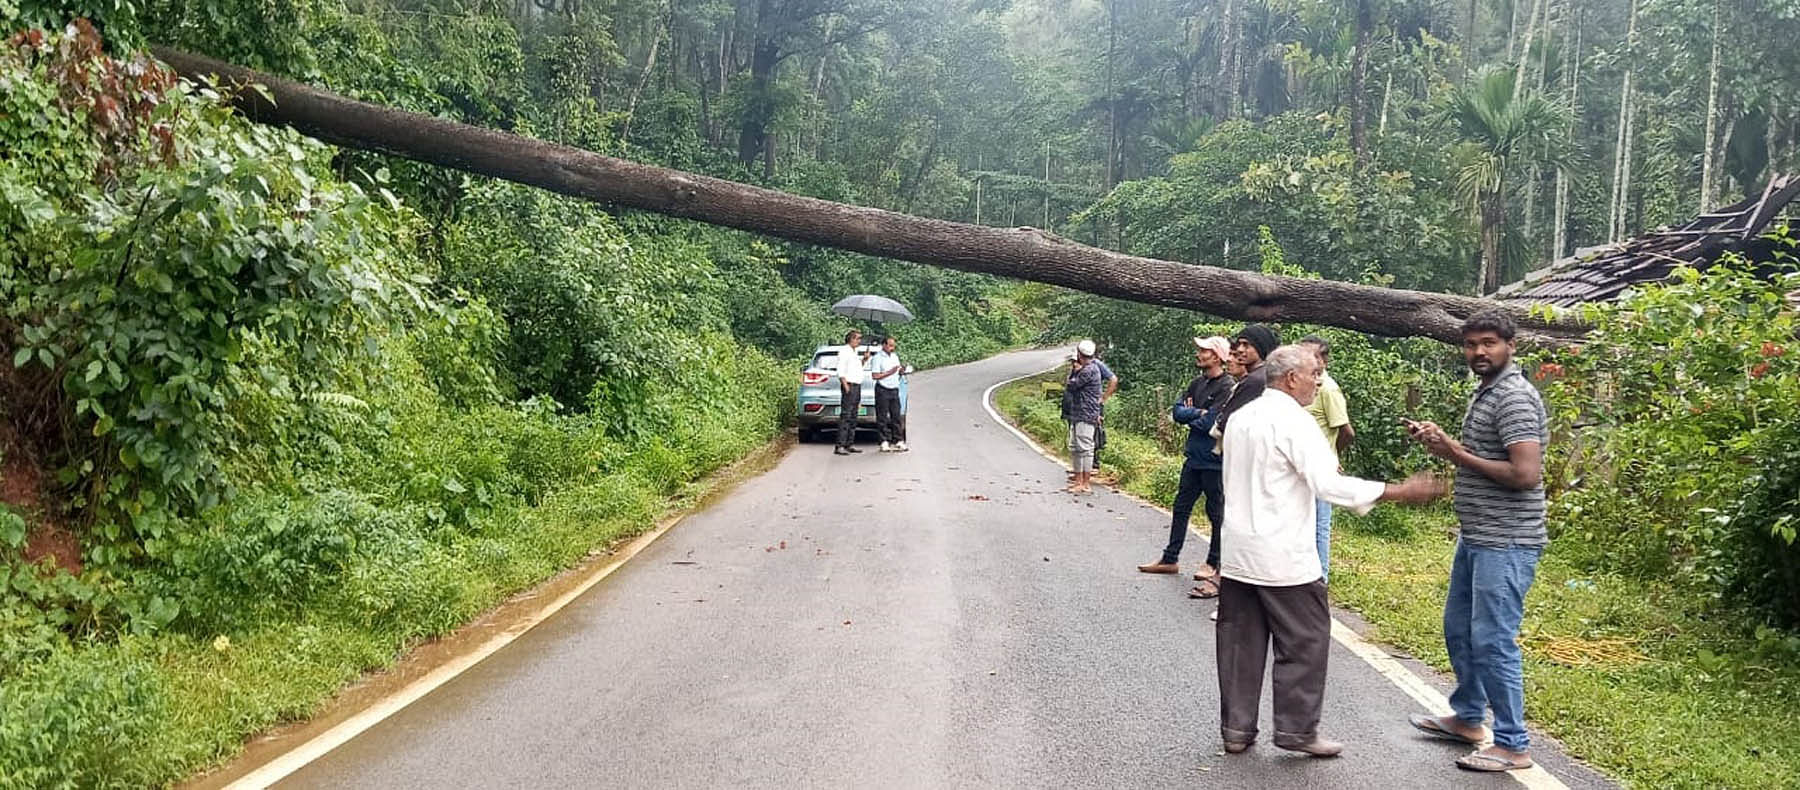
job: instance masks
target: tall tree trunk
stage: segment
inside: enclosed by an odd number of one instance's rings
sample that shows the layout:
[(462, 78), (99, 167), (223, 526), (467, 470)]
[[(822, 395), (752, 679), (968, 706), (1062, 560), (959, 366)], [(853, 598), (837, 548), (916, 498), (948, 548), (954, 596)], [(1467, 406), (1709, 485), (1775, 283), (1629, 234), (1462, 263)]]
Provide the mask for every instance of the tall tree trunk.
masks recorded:
[(699, 121), (701, 137), (710, 145), (717, 145), (717, 140), (715, 127), (711, 111), (711, 89), (710, 85), (712, 70), (711, 65), (707, 63), (700, 47), (694, 47), (691, 54), (693, 65), (698, 76), (699, 93)]
[(1719, 87), (1721, 38), (1721, 0), (1714, 0), (1713, 7), (1711, 53), (1709, 72), (1707, 103), (1705, 113), (1702, 169), (1700, 189), (1699, 214), (1710, 210), (1714, 204), (1713, 190), (1715, 133), (1716, 129)]
[[(1527, 71), (1527, 66), (1529, 62), (1529, 49), (1536, 31), (1541, 3), (1537, 0), (1532, 0), (1531, 13), (1521, 48), (1518, 55), (1518, 64), (1516, 68), (1512, 99), (1515, 104), (1519, 101), (1526, 81)], [(1515, 10), (1515, 20), (1517, 15)]]
[[(812, 83), (811, 95), (815, 103), (820, 101), (825, 71), (827, 63), (836, 48), (828, 45), (821, 53), (816, 65)], [(830, 41), (837, 22), (837, 17), (833, 15), (827, 19), (823, 37), (825, 41)]]
[(722, 97), (729, 81), (730, 73), (729, 69), (732, 28), (728, 27), (720, 31), (720, 42), (717, 63), (717, 72), (718, 80), (715, 87), (717, 95)]
[(982, 225), (982, 211), (983, 189), (984, 176), (982, 174), (982, 158), (978, 154), (975, 178), (975, 207), (974, 224), (978, 225)]
[(1463, 50), (1463, 66), (1465, 73), (1471, 71), (1473, 59), (1477, 45), (1477, 6), (1478, 0), (1468, 0), (1464, 45)]
[(657, 28), (658, 32), (652, 43), (647, 55), (645, 64), (640, 77), (630, 96), (622, 128), (621, 139), (628, 141), (636, 106), (654, 70), (660, 46), (664, 38), (670, 35), (673, 18), (673, 3), (665, 3), (664, 22)]
[(1378, 129), (1378, 135), (1385, 135), (1393, 87), (1394, 76), (1391, 67), (1386, 77), (1386, 84), (1384, 90), (1380, 113)]
[[(817, 112), (812, 117), (810, 140), (810, 150), (815, 160), (822, 157), (828, 114), (824, 105), (822, 93), (827, 64), (835, 54), (835, 46), (827, 46), (820, 54), (814, 68), (814, 72), (811, 80), (810, 105)], [(824, 40), (830, 41), (838, 20), (837, 16), (833, 15), (827, 18), (824, 30)]]
[(779, 44), (765, 36), (759, 35), (752, 54), (750, 83), (747, 89), (746, 107), (739, 128), (738, 156), (740, 163), (746, 166), (752, 164), (765, 146), (768, 124), (772, 122), (775, 111), (773, 89), (775, 70), (779, 62)]
[(1635, 123), (1636, 107), (1634, 102), (1631, 113), (1627, 117), (1625, 148), (1621, 181), (1619, 217), (1619, 225), (1615, 238), (1619, 240), (1626, 239), (1630, 231), (1631, 208), (1634, 204), (1631, 188), (1635, 154)]
[[(384, 153), (527, 185), (615, 207), (632, 208), (881, 257), (1058, 285), (1114, 298), (1199, 311), (1223, 318), (1273, 322), (1313, 322), (1389, 336), (1425, 336), (1458, 343), (1462, 320), (1475, 311), (1499, 308), (1515, 316), (1527, 340), (1553, 341), (1582, 337), (1587, 327), (1567, 315), (1546, 319), (1521, 308), (1488, 300), (1320, 280), (1305, 280), (1130, 256), (1075, 243), (1044, 231), (983, 227), (831, 202), (684, 172), (633, 163), (558, 144), (373, 105), (206, 58), (158, 47), (152, 51), (187, 80), (224, 87), (239, 110), (255, 122), (290, 127), (331, 144)], [(265, 85), (269, 94), (240, 88), (253, 84)]]
[(903, 191), (903, 205), (907, 212), (911, 212), (922, 183), (926, 179), (935, 163), (940, 140), (939, 125), (934, 117), (932, 124), (928, 144), (912, 177), (908, 179)]
[[(1570, 117), (1567, 142), (1571, 149), (1577, 144), (1576, 136), (1580, 118), (1579, 97), (1582, 37), (1580, 0), (1570, 0), (1568, 7), (1570, 22), (1574, 30), (1573, 43), (1568, 54), (1565, 72), (1567, 82), (1567, 101)], [(1568, 254), (1569, 246), (1567, 234), (1569, 201), (1568, 196), (1569, 182), (1566, 166), (1559, 164), (1556, 175), (1556, 207), (1554, 213), (1555, 226), (1553, 240), (1552, 260), (1558, 260)]]
[(1239, 97), (1241, 90), (1241, 65), (1239, 55), (1241, 32), (1240, 28), (1238, 4), (1244, 0), (1224, 0), (1225, 4), (1222, 16), (1222, 41), (1220, 57), (1221, 61), (1220, 72), (1224, 82), (1220, 97), (1219, 117), (1229, 120), (1238, 117)]
[(1479, 295), (1493, 294), (1500, 286), (1501, 272), (1501, 242), (1506, 224), (1504, 178), (1502, 178), (1491, 193), (1484, 195), (1480, 206), (1481, 226), (1482, 267), (1480, 276)]
[[(1189, 119), (1198, 118), (1205, 114), (1202, 90), (1206, 69), (1202, 67), (1204, 37), (1200, 32), (1201, 28), (1196, 17), (1190, 16), (1184, 22), (1187, 32), (1187, 79), (1184, 85), (1184, 103)], [(1197, 3), (1196, 13), (1199, 12)]]
[[(1549, 0), (1539, 0), (1538, 4), (1534, 5), (1531, 22), (1528, 29), (1521, 65), (1529, 60), (1530, 47), (1537, 30), (1541, 6), (1543, 25), (1545, 29), (1544, 43), (1540, 48), (1540, 66), (1537, 78), (1536, 92), (1539, 96), (1545, 94), (1550, 46), (1554, 39), (1550, 16)], [(1522, 235), (1534, 259), (1527, 264), (1534, 263), (1537, 248), (1534, 233), (1537, 195), (1541, 188), (1541, 168), (1535, 158), (1530, 165), (1525, 187), (1525, 202), (1522, 223)], [(1526, 75), (1521, 68), (1521, 73), (1515, 75), (1515, 102), (1519, 95), (1518, 80)]]
[(1507, 51), (1507, 59), (1512, 61), (1516, 56), (1516, 50), (1519, 18), (1518, 7), (1519, 0), (1509, 0), (1510, 23), (1508, 28)]
[(1105, 79), (1105, 99), (1107, 107), (1108, 133), (1107, 159), (1104, 172), (1104, 191), (1110, 191), (1116, 183), (1117, 174), (1116, 167), (1118, 156), (1118, 126), (1116, 97), (1114, 93), (1115, 59), (1118, 19), (1118, 0), (1107, 0), (1108, 26), (1108, 46), (1106, 54)]
[(1628, 181), (1631, 135), (1632, 93), (1638, 0), (1630, 0), (1630, 13), (1628, 26), (1624, 72), (1620, 94), (1620, 106), (1617, 141), (1615, 147), (1615, 162), (1608, 232), (1608, 241), (1620, 240), (1624, 232), (1624, 215), (1629, 189)]
[(1373, 32), (1371, 0), (1356, 0), (1355, 18), (1356, 40), (1350, 75), (1351, 107), (1351, 119), (1350, 126), (1352, 146), (1358, 168), (1366, 168), (1370, 160), (1369, 145), (1367, 131), (1367, 88), (1366, 83)]
[[(1726, 152), (1734, 133), (1738, 119), (1735, 115), (1728, 118), (1721, 132), (1715, 154), (1715, 162), (1719, 163), (1719, 168), (1723, 171)], [(1719, 175), (1719, 181), (1721, 185), (1728, 185), (1730, 174), (1722, 171)], [(1748, 185), (1737, 185), (1742, 188)]]
[(776, 134), (765, 129), (763, 136), (763, 176), (765, 183), (772, 182), (776, 174), (777, 152), (778, 139)]

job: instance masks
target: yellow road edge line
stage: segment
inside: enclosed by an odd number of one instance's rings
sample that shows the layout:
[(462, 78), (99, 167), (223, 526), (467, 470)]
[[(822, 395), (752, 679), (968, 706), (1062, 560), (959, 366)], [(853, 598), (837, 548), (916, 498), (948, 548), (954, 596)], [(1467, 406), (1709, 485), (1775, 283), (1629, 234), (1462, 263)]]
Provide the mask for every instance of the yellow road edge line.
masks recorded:
[(358, 713), (229, 784), (229, 790), (258, 790), (274, 784), (345, 743), (443, 685), (513, 641), (566, 606), (626, 563), (687, 517), (684, 513), (637, 537), (617, 551), (613, 560), (597, 569), (587, 578), (525, 619), (485, 642), (476, 649), (450, 660), (397, 691), (375, 702)]
[[(1379, 647), (1334, 617), (1330, 620), (1332, 637), (1395, 686), (1435, 715), (1448, 715), (1452, 713), (1447, 697)], [(1060, 365), (1001, 381), (988, 388), (982, 395), (982, 406), (993, 419), (1040, 454), (1067, 469), (1072, 468), (1068, 462), (1053, 454), (998, 413), (992, 404), (992, 393), (1004, 385), (1048, 373)], [(1507, 774), (1531, 790), (1568, 790), (1566, 784), (1535, 763), (1531, 768), (1511, 771)], [(1169, 511), (1115, 486), (1114, 492), (1165, 513)], [(1189, 533), (1203, 541), (1209, 538), (1190, 526)]]

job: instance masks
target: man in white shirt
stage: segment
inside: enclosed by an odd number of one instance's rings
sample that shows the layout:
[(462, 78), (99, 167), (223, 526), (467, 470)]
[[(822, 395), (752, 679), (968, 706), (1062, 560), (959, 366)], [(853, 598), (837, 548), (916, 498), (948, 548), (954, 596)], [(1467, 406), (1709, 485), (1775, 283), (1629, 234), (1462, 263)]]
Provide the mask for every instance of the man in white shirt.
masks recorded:
[(877, 425), (882, 437), (881, 452), (904, 452), (908, 450), (904, 438), (899, 388), (904, 369), (896, 353), (897, 340), (891, 335), (884, 339), (881, 350), (872, 356), (869, 368), (870, 376), (875, 382), (875, 408)]
[(862, 355), (858, 349), (861, 338), (861, 332), (853, 329), (847, 333), (844, 346), (837, 348), (837, 370), (841, 387), (841, 396), (835, 455), (844, 455), (862, 452), (854, 446), (854, 442), (861, 399), (861, 388), (866, 378)]
[(1273, 687), (1274, 745), (1320, 757), (1337, 756), (1343, 744), (1321, 739), (1317, 731), (1323, 699), (1330, 639), (1330, 617), (1316, 541), (1315, 502), (1318, 498), (1363, 514), (1380, 501), (1424, 503), (1443, 495), (1442, 483), (1423, 473), (1395, 485), (1340, 475), (1336, 458), (1305, 406), (1315, 397), (1323, 367), (1317, 355), (1303, 346), (1289, 345), (1277, 348), (1265, 359), (1266, 392), (1233, 414), (1224, 437), (1223, 483), (1226, 512), (1221, 532), (1220, 589), (1216, 642), (1221, 701), (1221, 733), (1227, 753), (1240, 753), (1256, 741), (1259, 697), (1270, 641), (1274, 643)]

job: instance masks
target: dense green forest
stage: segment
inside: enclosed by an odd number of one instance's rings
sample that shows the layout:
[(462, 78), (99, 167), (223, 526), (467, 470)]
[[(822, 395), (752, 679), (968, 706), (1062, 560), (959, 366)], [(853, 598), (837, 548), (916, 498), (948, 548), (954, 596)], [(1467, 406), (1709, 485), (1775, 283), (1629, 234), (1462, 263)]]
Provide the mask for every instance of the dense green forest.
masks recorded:
[[(1126, 452), (1172, 448), (1163, 400), (1189, 376), (1186, 338), (1211, 326), (1206, 316), (851, 255), (590, 204), (249, 124), (210, 93), (177, 83), (142, 48), (171, 45), (387, 105), (800, 194), (983, 225), (1039, 227), (1099, 246), (1182, 262), (1479, 295), (1546, 262), (1738, 199), (1800, 165), (1800, 6), (1784, 0), (307, 0), (0, 0), (0, 339), (4, 344), (0, 581), (0, 786), (134, 786), (170, 783), (232, 755), (250, 732), (306, 714), (344, 683), (647, 524), (695, 481), (765, 443), (784, 427), (800, 359), (850, 326), (825, 308), (848, 293), (880, 293), (908, 303), (921, 320), (893, 329), (915, 366), (963, 361), (1036, 340), (1099, 337), (1128, 383), (1116, 406)], [(1582, 349), (1544, 350), (1534, 369), (1559, 411), (1558, 506), (1560, 547), (1595, 571), (1676, 581), (1698, 611), (1754, 638), (1757, 667), (1799, 656), (1800, 575), (1794, 325), (1781, 282), (1730, 267), (1589, 315), (1599, 331)], [(1361, 419), (1454, 415), (1467, 382), (1442, 345), (1335, 333), (1346, 387)], [(1350, 462), (1370, 475), (1425, 463), (1405, 442), (1370, 431)]]

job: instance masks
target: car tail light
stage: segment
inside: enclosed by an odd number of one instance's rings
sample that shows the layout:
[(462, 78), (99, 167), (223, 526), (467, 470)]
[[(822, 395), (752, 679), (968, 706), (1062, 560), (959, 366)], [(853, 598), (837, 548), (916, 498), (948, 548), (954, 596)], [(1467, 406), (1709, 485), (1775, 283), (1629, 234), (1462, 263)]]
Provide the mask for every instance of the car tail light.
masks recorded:
[(802, 375), (802, 384), (808, 386), (825, 384), (830, 378), (830, 374), (821, 372), (806, 371)]
[(808, 403), (803, 406), (804, 413), (817, 413), (823, 410), (824, 405), (819, 403)]

